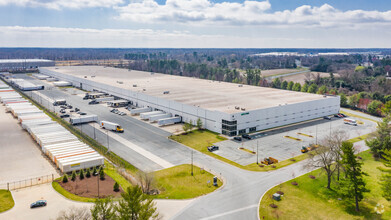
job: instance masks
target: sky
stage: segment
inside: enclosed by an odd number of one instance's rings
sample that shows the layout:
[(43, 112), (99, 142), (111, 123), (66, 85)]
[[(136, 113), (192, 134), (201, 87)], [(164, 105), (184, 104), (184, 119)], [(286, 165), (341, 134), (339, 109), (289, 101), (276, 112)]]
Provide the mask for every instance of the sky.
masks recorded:
[(26, 47), (121, 48), (391, 48), (391, 5), (389, 0), (244, 0), (81, 0), (0, 0), (0, 47)]

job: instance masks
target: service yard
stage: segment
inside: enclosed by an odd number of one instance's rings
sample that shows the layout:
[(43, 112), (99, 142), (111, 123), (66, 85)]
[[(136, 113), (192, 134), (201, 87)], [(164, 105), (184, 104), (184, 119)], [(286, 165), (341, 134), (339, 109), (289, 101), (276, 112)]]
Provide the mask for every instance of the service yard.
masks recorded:
[[(316, 144), (317, 140), (319, 142), (325, 137), (330, 134), (330, 128), (332, 132), (336, 130), (346, 131), (347, 139), (349, 139), (373, 132), (375, 130), (376, 124), (371, 121), (352, 117), (348, 117), (364, 123), (356, 126), (344, 124), (344, 122), (342, 118), (331, 117), (331, 120), (321, 119), (282, 128), (250, 135), (253, 138), (250, 140), (244, 139), (240, 142), (231, 139), (213, 144), (219, 146), (219, 150), (213, 152), (213, 153), (237, 163), (245, 166), (257, 162), (257, 155), (250, 152), (252, 151), (257, 152), (257, 144), (258, 146), (258, 159), (261, 160), (266, 157), (272, 157), (282, 161), (302, 154), (300, 150), (302, 146), (309, 146), (309, 144)], [(247, 149), (247, 151), (239, 149), (241, 147)], [(301, 140), (292, 139), (297, 138)]]

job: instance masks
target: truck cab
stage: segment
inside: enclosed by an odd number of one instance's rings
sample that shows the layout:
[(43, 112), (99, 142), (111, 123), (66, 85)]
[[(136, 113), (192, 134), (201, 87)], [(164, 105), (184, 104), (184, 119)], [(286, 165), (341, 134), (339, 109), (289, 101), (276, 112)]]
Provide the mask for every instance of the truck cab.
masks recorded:
[(116, 128), (116, 131), (122, 133), (124, 132), (124, 130), (119, 124)]

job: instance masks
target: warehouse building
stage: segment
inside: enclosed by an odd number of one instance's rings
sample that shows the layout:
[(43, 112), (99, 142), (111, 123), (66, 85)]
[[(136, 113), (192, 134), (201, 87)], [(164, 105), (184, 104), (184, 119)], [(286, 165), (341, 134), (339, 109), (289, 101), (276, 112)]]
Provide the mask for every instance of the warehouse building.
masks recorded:
[(31, 70), (36, 69), (40, 67), (50, 67), (55, 65), (55, 62), (51, 60), (41, 59), (0, 59), (0, 71), (8, 71), (13, 72), (11, 71)]
[(66, 67), (52, 67), (40, 68), (41, 73), (72, 83), (76, 87), (91, 91), (95, 90), (107, 93), (128, 100), (135, 106), (153, 111), (162, 111), (175, 117), (181, 117), (183, 122), (192, 120), (194, 124), (198, 118), (202, 120), (205, 128), (220, 133), (230, 136), (238, 135), (313, 119), (339, 112), (340, 106), (340, 96), (327, 96), (268, 88), (207, 80), (147, 72), (98, 66), (68, 66)]

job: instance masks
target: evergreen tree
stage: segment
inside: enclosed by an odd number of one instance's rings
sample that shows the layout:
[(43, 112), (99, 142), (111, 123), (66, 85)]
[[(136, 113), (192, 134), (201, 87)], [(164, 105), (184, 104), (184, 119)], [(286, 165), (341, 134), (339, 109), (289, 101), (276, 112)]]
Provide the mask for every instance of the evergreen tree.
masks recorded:
[(292, 81), (290, 81), (287, 86), (287, 90), (292, 90), (294, 85), (294, 82)]
[(90, 169), (87, 169), (86, 172), (86, 177), (89, 178), (91, 177), (91, 173)]
[(380, 168), (380, 169), (383, 173), (380, 180), (381, 180), (380, 185), (381, 183), (383, 193), (383, 197), (387, 199), (389, 201), (391, 201), (391, 150), (385, 150), (382, 156), (383, 157), (382, 161), (384, 165), (387, 168)]
[(322, 94), (322, 95), (327, 93), (327, 87), (324, 85), (320, 87), (319, 88), (317, 92), (318, 94)]
[(341, 162), (345, 169), (345, 174), (346, 178), (342, 179), (340, 183), (340, 190), (339, 188), (340, 193), (344, 198), (353, 199), (355, 200), (355, 208), (358, 213), (359, 210), (359, 203), (363, 198), (363, 193), (370, 191), (366, 188), (366, 184), (363, 178), (364, 175), (366, 175), (361, 169), (362, 163), (358, 160), (354, 154), (354, 150), (353, 143), (349, 142), (343, 142), (341, 148), (343, 153)]
[(345, 94), (343, 93), (341, 94), (340, 95), (340, 104), (342, 107), (346, 107), (348, 105), (347, 102), (347, 98)]
[(301, 89), (301, 92), (307, 92), (309, 87), (308, 84), (309, 83), (304, 83), (304, 84)]
[(382, 156), (383, 151), (391, 149), (391, 136), (390, 138), (391, 128), (388, 124), (390, 123), (391, 119), (391, 117), (385, 117), (382, 122), (377, 122), (377, 129), (375, 133), (365, 141), (366, 145), (369, 146), (369, 147), (376, 157), (381, 156)]
[(76, 173), (77, 172), (73, 171), (71, 176), (71, 180), (74, 181), (76, 180)]
[(119, 190), (119, 185), (116, 181), (113, 187), (113, 190), (116, 192), (120, 191)]
[(121, 194), (123, 199), (119, 201), (117, 209), (119, 215), (119, 219), (127, 220), (131, 219), (132, 220), (139, 220), (158, 219), (158, 213), (156, 212), (156, 208), (152, 198), (142, 192), (141, 188), (138, 186), (130, 188), (129, 186), (124, 193)]
[(109, 198), (99, 199), (95, 200), (94, 205), (91, 209), (91, 213), (92, 217), (93, 220), (114, 220), (118, 219), (118, 216), (116, 214), (116, 205), (113, 203), (112, 199), (108, 197)]
[(277, 89), (281, 88), (281, 83), (280, 78), (276, 77), (278, 78), (275, 78), (272, 82), (272, 87), (275, 88), (279, 88)]
[(292, 89), (293, 91), (297, 91), (297, 92), (301, 91), (301, 84), (299, 83), (295, 83)]
[(82, 168), (80, 171), (80, 172), (79, 176), (80, 180), (84, 179), (84, 172)]
[(62, 181), (63, 183), (67, 183), (68, 181), (68, 179), (67, 174), (64, 174)]
[(284, 80), (281, 85), (281, 89), (282, 89), (286, 90), (288, 85), (288, 82), (285, 80)]
[(96, 167), (94, 167), (92, 173), (95, 177), (97, 175), (97, 171)]
[(316, 84), (315, 85), (314, 83), (310, 85), (307, 91), (309, 93), (316, 93), (317, 92), (317, 88), (318, 88)]
[(106, 179), (105, 178), (105, 174), (103, 168), (101, 168), (99, 174), (100, 177), (98, 177), (102, 180)]

